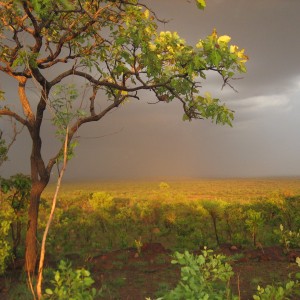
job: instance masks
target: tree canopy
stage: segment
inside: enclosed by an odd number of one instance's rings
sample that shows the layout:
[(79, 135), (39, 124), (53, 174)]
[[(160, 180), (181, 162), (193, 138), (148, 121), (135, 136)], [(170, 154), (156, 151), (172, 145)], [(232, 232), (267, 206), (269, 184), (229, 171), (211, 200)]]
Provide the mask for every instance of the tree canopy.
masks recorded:
[[(1, 41), (0, 48), (1, 58), (0, 71), (4, 72), (18, 81), (20, 97), (24, 112), (24, 117), (11, 109), (8, 98), (0, 108), (0, 114), (12, 116), (27, 127), (31, 127), (37, 120), (42, 120), (41, 115), (46, 107), (61, 115), (68, 113), (72, 128), (70, 136), (84, 123), (101, 119), (105, 113), (130, 98), (139, 98), (139, 90), (148, 90), (154, 93), (159, 101), (169, 102), (176, 99), (182, 103), (185, 119), (202, 118), (211, 118), (217, 123), (230, 124), (234, 114), (217, 99), (212, 98), (210, 94), (201, 95), (200, 82), (206, 78), (207, 70), (219, 73), (225, 84), (237, 72), (245, 72), (246, 54), (236, 46), (230, 44), (230, 37), (226, 35), (218, 36), (216, 30), (207, 38), (199, 40), (195, 47), (190, 46), (175, 32), (158, 32), (156, 15), (144, 5), (135, 0), (123, 1), (56, 1), (31, 1), (2, 1), (0, 6), (1, 18)], [(78, 77), (91, 87), (90, 96), (85, 99), (89, 103), (70, 113), (71, 103), (57, 98), (57, 90), (52, 89), (58, 85), (63, 84), (68, 77)], [(26, 96), (26, 87), (31, 79), (37, 82), (41, 93), (40, 101), (36, 108)], [(100, 111), (95, 105), (99, 91), (103, 91), (107, 97), (101, 96), (109, 105)], [(69, 100), (74, 100), (77, 94), (74, 90)], [(204, 7), (204, 1), (198, 1), (198, 5)]]

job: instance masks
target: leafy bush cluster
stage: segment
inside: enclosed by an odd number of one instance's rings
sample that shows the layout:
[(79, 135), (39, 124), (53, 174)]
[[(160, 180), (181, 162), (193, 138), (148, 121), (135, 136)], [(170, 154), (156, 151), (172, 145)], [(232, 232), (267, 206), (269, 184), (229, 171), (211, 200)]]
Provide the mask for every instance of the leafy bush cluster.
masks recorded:
[[(277, 194), (267, 198), (262, 198), (250, 203), (230, 202), (219, 199), (213, 200), (189, 200), (177, 193), (173, 193), (172, 188), (161, 183), (159, 189), (148, 198), (133, 197), (129, 198), (120, 198), (103, 191), (88, 194), (78, 192), (78, 195), (71, 198), (61, 198), (48, 244), (52, 249), (61, 253), (80, 252), (81, 254), (98, 251), (124, 248), (135, 245), (135, 240), (141, 238), (143, 242), (160, 242), (167, 247), (177, 250), (193, 249), (206, 245), (212, 247), (225, 243), (250, 246), (278, 244), (281, 234), (278, 230), (281, 223), (288, 231), (296, 232), (300, 227), (300, 218), (296, 212), (300, 210), (299, 197), (288, 197), (282, 194)], [(295, 236), (291, 236), (289, 247), (296, 246)], [(41, 221), (47, 210), (43, 210), (40, 216)]]

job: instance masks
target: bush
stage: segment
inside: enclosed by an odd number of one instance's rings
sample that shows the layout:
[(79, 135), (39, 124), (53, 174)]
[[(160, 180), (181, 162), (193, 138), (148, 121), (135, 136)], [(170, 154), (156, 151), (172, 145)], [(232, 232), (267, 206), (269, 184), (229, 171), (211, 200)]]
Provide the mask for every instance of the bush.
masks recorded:
[(44, 299), (59, 300), (90, 300), (95, 299), (98, 293), (97, 293), (96, 289), (91, 287), (94, 282), (90, 275), (90, 272), (84, 269), (74, 271), (71, 267), (71, 263), (68, 263), (64, 261), (61, 261), (58, 267), (58, 269), (54, 274), (54, 279), (50, 281), (54, 286), (52, 289), (48, 288), (45, 291)]
[(11, 216), (9, 209), (8, 211), (2, 210), (4, 211), (0, 211), (0, 220), (1, 218), (0, 225), (0, 275), (4, 274), (5, 271), (7, 266), (7, 262), (9, 258), (12, 254), (11, 253), (11, 247), (8, 238), (10, 227), (12, 220), (12, 214)]
[(112, 209), (114, 207), (113, 198), (110, 194), (106, 193), (107, 192), (99, 191), (101, 192), (96, 192), (92, 194), (90, 200), (89, 198), (89, 203), (93, 210), (95, 211), (99, 210), (100, 212), (101, 210), (108, 211)]
[(204, 299), (213, 299), (217, 300), (232, 299), (237, 299), (231, 297), (231, 294), (227, 284), (233, 273), (231, 266), (225, 262), (225, 256), (212, 254), (213, 251), (204, 249), (201, 255), (194, 255), (186, 251), (182, 254), (182, 253), (175, 252), (174, 257), (173, 264), (181, 264), (181, 278), (177, 286), (160, 299), (169, 300), (183, 300), (187, 299), (191, 300)]
[(288, 253), (290, 250), (290, 248), (299, 248), (300, 244), (300, 230), (296, 231), (287, 230), (282, 226), (284, 225), (280, 224), (279, 230), (274, 230), (275, 232), (279, 237), (279, 241), (284, 248)]

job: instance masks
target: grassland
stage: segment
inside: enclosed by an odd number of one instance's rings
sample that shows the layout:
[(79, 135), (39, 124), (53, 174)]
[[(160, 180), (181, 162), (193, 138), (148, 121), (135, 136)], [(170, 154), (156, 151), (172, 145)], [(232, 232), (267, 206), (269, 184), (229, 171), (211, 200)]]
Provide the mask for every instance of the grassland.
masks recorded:
[[(249, 202), (257, 200), (263, 197), (268, 197), (277, 193), (281, 193), (293, 195), (300, 195), (300, 178), (297, 177), (293, 178), (271, 178), (237, 179), (210, 179), (188, 180), (174, 181), (176, 180), (165, 181), (170, 187), (173, 195), (181, 195), (183, 199), (194, 200), (198, 200), (221, 199), (227, 201)], [(98, 191), (106, 191), (115, 197), (136, 198), (144, 199), (155, 195), (162, 180), (142, 181), (92, 181), (86, 182), (82, 181), (72, 182), (65, 182), (62, 186), (60, 193), (61, 197), (72, 197), (72, 195), (80, 193), (90, 193)], [(51, 183), (42, 196), (50, 199), (54, 191), (55, 184)]]

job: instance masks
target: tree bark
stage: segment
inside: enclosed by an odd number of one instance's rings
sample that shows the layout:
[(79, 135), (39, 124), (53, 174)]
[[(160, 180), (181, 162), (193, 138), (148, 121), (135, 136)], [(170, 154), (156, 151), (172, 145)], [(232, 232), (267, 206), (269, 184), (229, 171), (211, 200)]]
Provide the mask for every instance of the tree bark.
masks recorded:
[(38, 253), (37, 242), (38, 217), (39, 206), (41, 193), (47, 185), (39, 181), (36, 182), (32, 182), (32, 187), (30, 197), (30, 202), (28, 214), (28, 221), (26, 237), (25, 265), (25, 270), (30, 273), (34, 273), (35, 271)]
[(50, 176), (50, 172), (47, 171), (41, 154), (42, 142), (40, 135), (40, 129), (43, 112), (46, 104), (42, 105), (38, 106), (38, 111), (36, 119), (33, 118), (28, 126), (27, 125), (32, 141), (32, 147), (30, 160), (31, 162), (31, 179), (32, 183), (30, 197), (30, 201), (28, 213), (28, 221), (26, 237), (25, 250), (25, 270), (29, 273), (34, 273), (36, 266), (37, 258), (38, 254), (37, 241), (38, 217), (40, 198), (43, 191), (47, 185), (49, 181)]
[(39, 127), (30, 131), (32, 139), (31, 168), (31, 176), (32, 184), (30, 196), (30, 201), (28, 213), (28, 221), (26, 237), (25, 264), (25, 270), (30, 273), (34, 273), (36, 266), (37, 258), (38, 254), (37, 241), (38, 217), (39, 207), (40, 201), (40, 197), (43, 191), (47, 185), (49, 181), (50, 176), (45, 167), (44, 162), (41, 155), (41, 147), (42, 143), (39, 134)]

